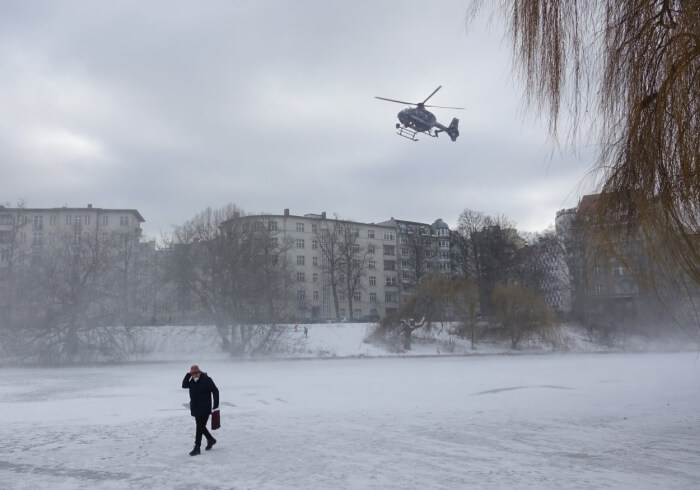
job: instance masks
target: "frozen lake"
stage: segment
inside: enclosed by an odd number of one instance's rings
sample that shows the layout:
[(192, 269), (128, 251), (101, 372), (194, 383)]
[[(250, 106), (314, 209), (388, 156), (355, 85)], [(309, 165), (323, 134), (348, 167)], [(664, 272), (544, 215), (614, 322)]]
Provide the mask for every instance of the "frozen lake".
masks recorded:
[(216, 382), (221, 392), (222, 428), (214, 433), (219, 442), (213, 450), (196, 457), (187, 456), (194, 439), (194, 423), (186, 406), (188, 393), (179, 386), (189, 363), (166, 363), (86, 368), (0, 370), (0, 487), (7, 489), (288, 489), (331, 489), (592, 488), (679, 489), (700, 488), (700, 361), (696, 353), (670, 354), (596, 354), (234, 362), (197, 360)]

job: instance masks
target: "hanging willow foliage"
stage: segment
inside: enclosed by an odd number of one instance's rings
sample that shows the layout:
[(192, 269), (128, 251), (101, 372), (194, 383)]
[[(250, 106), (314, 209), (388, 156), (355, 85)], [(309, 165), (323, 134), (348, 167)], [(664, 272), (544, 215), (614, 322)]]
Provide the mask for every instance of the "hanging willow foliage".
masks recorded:
[[(564, 116), (571, 125), (568, 142), (577, 145), (581, 128), (589, 129), (600, 149), (594, 175), (600, 196), (593, 211), (597, 223), (611, 223), (619, 215), (635, 216), (634, 227), (596, 226), (597, 239), (605, 243), (620, 243), (620, 234), (641, 238), (646, 252), (668, 276), (700, 286), (700, 0), (501, 0), (494, 12), (503, 16), (509, 26), (508, 36), (512, 41), (515, 73), (523, 77), (526, 100), (538, 112), (548, 116), (550, 134), (558, 141), (558, 127)], [(493, 3), (476, 0), (471, 3), (468, 21), (485, 6)]]

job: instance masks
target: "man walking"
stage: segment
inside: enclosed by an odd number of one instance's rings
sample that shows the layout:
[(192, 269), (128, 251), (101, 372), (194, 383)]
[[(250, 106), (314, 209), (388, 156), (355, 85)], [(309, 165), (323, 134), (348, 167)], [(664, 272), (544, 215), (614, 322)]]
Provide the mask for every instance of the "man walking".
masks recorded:
[[(219, 391), (212, 379), (206, 373), (201, 371), (198, 365), (192, 365), (189, 372), (185, 376), (182, 383), (182, 389), (189, 389), (190, 405), (191, 415), (195, 418), (196, 424), (196, 430), (195, 445), (193, 449), (189, 454), (191, 456), (199, 455), (202, 437), (204, 435), (208, 441), (205, 450), (210, 450), (217, 441), (206, 428), (207, 421), (212, 411), (218, 409), (219, 403)], [(213, 397), (213, 407), (212, 404), (212, 395)]]

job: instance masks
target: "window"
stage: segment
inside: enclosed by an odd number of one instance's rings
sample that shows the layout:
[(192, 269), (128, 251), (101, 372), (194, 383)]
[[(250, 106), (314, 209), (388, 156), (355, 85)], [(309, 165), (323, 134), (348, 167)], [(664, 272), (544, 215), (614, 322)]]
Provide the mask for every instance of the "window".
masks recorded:
[(394, 241), (395, 240), (395, 236), (393, 232), (387, 231), (385, 231), (384, 234), (384, 240)]
[(302, 266), (306, 265), (305, 264), (305, 256), (298, 256), (297, 255), (296, 260), (297, 265)]
[(391, 255), (391, 256), (395, 255), (395, 246), (391, 245), (384, 245), (383, 248), (383, 254), (386, 255)]
[(360, 245), (356, 243), (354, 244), (353, 245), (353, 253), (359, 253), (360, 251)]
[(353, 259), (352, 264), (354, 269), (356, 270), (360, 269), (361, 265), (360, 260), (358, 259)]
[(615, 276), (623, 276), (624, 274), (624, 268), (622, 267), (614, 267), (612, 270), (612, 274)]
[(375, 254), (375, 246), (374, 244), (370, 244), (367, 246), (367, 250), (368, 254)]
[(305, 290), (302, 289), (297, 291), (297, 299), (301, 301), (305, 300), (306, 296), (305, 294)]
[(271, 238), (269, 238), (268, 243), (270, 248), (277, 248), (278, 244), (278, 239), (275, 237)]
[(384, 263), (384, 270), (396, 270), (396, 262), (392, 260), (385, 260)]
[[(385, 302), (389, 303), (394, 302), (393, 294), (388, 292), (386, 293), (385, 294)], [(387, 311), (388, 313), (388, 310)]]
[(399, 243), (402, 245), (404, 245), (408, 243), (408, 241), (406, 237), (405, 236), (401, 236), (399, 239)]
[(401, 251), (401, 256), (404, 257), (408, 257), (410, 254), (410, 250), (407, 248), (402, 248)]
[(375, 238), (375, 233), (373, 229), (369, 229), (368, 231), (367, 229), (367, 237), (370, 238)]
[(345, 295), (344, 291), (339, 291), (338, 293), (338, 297), (339, 301), (344, 301), (345, 299)]
[(368, 268), (371, 269), (375, 269), (376, 267), (375, 261), (373, 260), (369, 260), (368, 263)]
[(43, 229), (43, 216), (34, 216), (34, 230), (39, 230)]
[(314, 267), (318, 267), (318, 258), (319, 257), (315, 256), (313, 257), (312, 258), (312, 264)]
[(319, 299), (319, 291), (315, 290), (313, 292), (313, 300), (318, 301)]
[(317, 239), (313, 239), (312, 242), (312, 249), (318, 249), (318, 241)]
[(0, 263), (4, 263), (9, 262), (10, 252), (8, 249), (0, 249)]
[(601, 294), (602, 296), (603, 290), (602, 285), (598, 284), (596, 287), (595, 292), (596, 290), (596, 295), (600, 296)]
[(297, 282), (302, 283), (306, 282), (305, 281), (305, 272), (300, 272), (302, 271), (298, 272), (297, 272), (296, 276)]
[(296, 248), (303, 249), (305, 248), (305, 240), (303, 239), (297, 239), (296, 242)]
[(397, 284), (397, 278), (394, 276), (386, 276), (385, 279), (385, 285), (388, 286), (396, 286)]
[(269, 221), (268, 224), (268, 230), (271, 231), (277, 231), (277, 222), (275, 221)]
[(370, 292), (369, 294), (369, 298), (370, 302), (377, 302), (377, 293), (375, 292)]
[(14, 220), (12, 215), (8, 214), (4, 214), (0, 215), (0, 225), (10, 225), (14, 224)]
[(120, 216), (120, 226), (128, 226), (129, 222), (129, 217), (127, 216)]
[(314, 283), (318, 283), (318, 279), (319, 277), (318, 273), (313, 273), (312, 276), (312, 282)]
[(449, 240), (439, 240), (439, 247), (442, 248), (449, 248)]
[(109, 216), (107, 215), (103, 215), (102, 218), (102, 225), (104, 226), (108, 226), (109, 222)]
[(317, 224), (312, 224), (312, 233), (317, 233), (318, 228)]
[(299, 232), (304, 232), (304, 223), (302, 222), (297, 222), (296, 225), (296, 231)]
[(440, 251), (439, 254), (439, 258), (445, 260), (451, 259), (450, 258), (450, 253), (447, 251)]
[(410, 281), (411, 279), (411, 275), (409, 272), (405, 271), (402, 274), (402, 280), (405, 281)]
[(42, 246), (42, 234), (41, 230), (35, 230), (33, 233), (32, 245), (38, 247)]
[(67, 225), (71, 225), (72, 223), (72, 216), (70, 215), (66, 215), (65, 224)]
[(91, 220), (91, 219), (90, 215), (85, 215), (84, 217), (84, 221), (85, 225), (89, 225)]
[(449, 272), (451, 269), (450, 263), (440, 263), (440, 271), (445, 272)]
[(355, 318), (357, 318), (361, 317), (362, 313), (362, 310), (360, 309), (354, 309), (354, 314)]
[(80, 215), (76, 215), (74, 218), (74, 224), (76, 227), (81, 225), (81, 217)]
[(339, 310), (340, 312), (340, 316), (343, 317), (345, 316), (345, 310), (344, 308), (340, 308)]
[(353, 293), (353, 297), (354, 301), (360, 302), (361, 300), (361, 292), (359, 291), (357, 291)]
[(352, 227), (351, 233), (353, 237), (358, 237), (359, 235), (359, 228), (355, 227), (353, 229)]
[(376, 286), (376, 276), (369, 276), (369, 286)]

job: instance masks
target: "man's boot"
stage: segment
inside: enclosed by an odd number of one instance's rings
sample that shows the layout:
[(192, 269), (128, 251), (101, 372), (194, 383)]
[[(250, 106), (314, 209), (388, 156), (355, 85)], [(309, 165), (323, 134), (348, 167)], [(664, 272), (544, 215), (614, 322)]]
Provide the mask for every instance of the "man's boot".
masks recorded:
[(205, 448), (205, 450), (209, 450), (215, 445), (217, 441), (212, 437), (213, 438), (209, 439)]
[(193, 449), (189, 454), (191, 456), (193, 456), (201, 454), (200, 447), (199, 445), (195, 445)]

